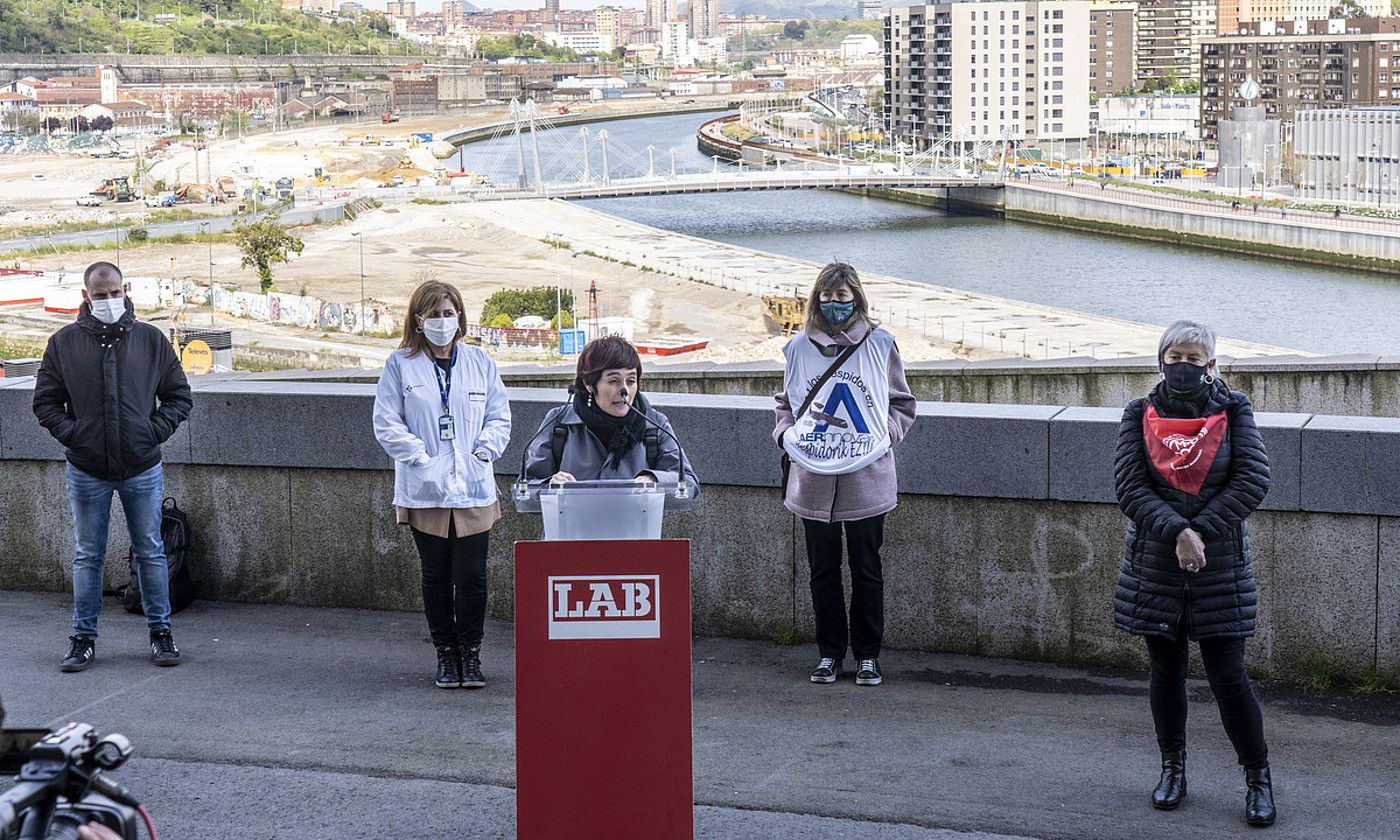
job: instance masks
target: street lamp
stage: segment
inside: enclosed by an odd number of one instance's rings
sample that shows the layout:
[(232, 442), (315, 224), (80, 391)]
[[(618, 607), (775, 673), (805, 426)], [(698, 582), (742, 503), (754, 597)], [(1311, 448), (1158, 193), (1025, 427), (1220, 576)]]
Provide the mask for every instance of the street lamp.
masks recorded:
[(214, 265), (212, 253), (212, 226), (211, 222), (206, 221), (200, 223), (200, 228), (205, 232), (208, 242), (208, 281), (210, 312), (210, 324), (212, 328), (215, 324), (215, 296), (213, 282), (213, 267)]
[(365, 329), (365, 283), (364, 260), (364, 239), (361, 232), (352, 232), (351, 236), (357, 239), (359, 243), (360, 281), (360, 298), (359, 317), (360, 331), (363, 336)]
[(1374, 167), (1376, 174), (1374, 181), (1375, 185), (1377, 207), (1381, 207), (1381, 172), (1382, 168), (1379, 153), (1381, 142), (1381, 137), (1374, 137), (1371, 145), (1372, 149), (1372, 166)]

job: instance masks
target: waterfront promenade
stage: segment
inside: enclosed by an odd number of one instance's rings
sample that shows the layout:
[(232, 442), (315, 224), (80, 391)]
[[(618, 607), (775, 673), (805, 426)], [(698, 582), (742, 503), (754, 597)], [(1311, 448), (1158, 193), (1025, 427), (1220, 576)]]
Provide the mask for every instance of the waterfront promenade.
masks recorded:
[[(901, 340), (922, 339), (946, 345), (957, 343), (965, 350), (1041, 358), (1077, 356), (1107, 358), (1155, 354), (1162, 327), (945, 287), (937, 285), (938, 255), (929, 254), (928, 283), (861, 272), (876, 317)], [(665, 231), (562, 200), (544, 199), (468, 205), (464, 212), (479, 221), (535, 240), (563, 243), (574, 252), (747, 294), (805, 295), (822, 264), (835, 254), (813, 254), (811, 259), (803, 260)], [(1296, 351), (1252, 342), (1234, 340), (1226, 336), (1217, 345), (1221, 356), (1243, 357), (1288, 354)]]
[[(875, 689), (858, 688), (848, 679), (830, 687), (807, 683), (811, 646), (699, 638), (693, 644), (696, 836), (718, 840), (836, 838), (868, 840), (1162, 840), (1266, 837), (1270, 840), (1378, 840), (1395, 837), (1400, 818), (1400, 714), (1393, 697), (1312, 696), (1266, 683), (1262, 690), (1281, 816), (1276, 826), (1261, 834), (1243, 823), (1243, 784), (1204, 681), (1192, 681), (1190, 796), (1177, 813), (1154, 812), (1147, 801), (1158, 771), (1142, 672), (1089, 670), (994, 659), (889, 651), (882, 659), (887, 683)], [(95, 665), (83, 674), (59, 674), (69, 601), (61, 594), (0, 591), (0, 680), (12, 726), (83, 720), (130, 736), (137, 753), (115, 777), (149, 803), (164, 838), (339, 840), (349, 838), (513, 837), (514, 736), (511, 631), (507, 622), (489, 622), (483, 663), (490, 684), (483, 692), (443, 691), (431, 687), (431, 653), (420, 613), (199, 603), (174, 619), (185, 662), (177, 669), (154, 669), (146, 659), (144, 625), (109, 599)]]

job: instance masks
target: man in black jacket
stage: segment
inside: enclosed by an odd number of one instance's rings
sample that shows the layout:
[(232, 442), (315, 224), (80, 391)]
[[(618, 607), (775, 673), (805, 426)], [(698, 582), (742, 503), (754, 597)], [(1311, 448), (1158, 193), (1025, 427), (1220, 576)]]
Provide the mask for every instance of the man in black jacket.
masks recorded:
[(192, 406), (190, 387), (171, 345), (158, 328), (136, 321), (119, 269), (110, 263), (96, 262), (84, 274), (83, 302), (76, 322), (59, 330), (49, 340), (36, 380), (33, 409), (39, 421), (67, 450), (67, 484), (74, 521), (76, 547), (73, 565), (74, 609), (70, 652), (60, 665), (63, 672), (82, 671), (93, 661), (102, 600), (103, 570), (113, 492), (121, 497), (134, 552), (154, 663), (164, 666), (177, 665), (181, 657), (171, 635), (167, 564), (160, 530), (164, 489), (160, 447), (187, 417)]

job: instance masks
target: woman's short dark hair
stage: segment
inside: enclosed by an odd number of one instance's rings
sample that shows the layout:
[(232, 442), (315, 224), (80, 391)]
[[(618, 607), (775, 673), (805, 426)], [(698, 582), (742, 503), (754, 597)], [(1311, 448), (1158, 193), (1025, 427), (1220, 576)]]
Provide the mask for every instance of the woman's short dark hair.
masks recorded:
[(607, 336), (590, 341), (581, 353), (578, 361), (574, 389), (576, 393), (585, 393), (587, 388), (594, 387), (605, 371), (617, 369), (629, 369), (637, 371), (639, 391), (642, 374), (642, 369), (640, 357), (634, 346), (621, 336)]
[(823, 291), (833, 291), (845, 284), (851, 289), (855, 306), (853, 318), (870, 323), (868, 302), (857, 271), (847, 263), (835, 261), (822, 268), (811, 291), (806, 306), (804, 330), (808, 332), (820, 332), (831, 333), (832, 329), (820, 311), (820, 296)]

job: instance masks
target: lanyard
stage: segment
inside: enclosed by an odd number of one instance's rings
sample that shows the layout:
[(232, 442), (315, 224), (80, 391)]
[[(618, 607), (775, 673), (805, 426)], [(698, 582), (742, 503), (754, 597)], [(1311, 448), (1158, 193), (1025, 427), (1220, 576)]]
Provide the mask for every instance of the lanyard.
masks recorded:
[(444, 374), (435, 358), (433, 362), (433, 368), (438, 384), (443, 406), (444, 416), (451, 416), (450, 404), (449, 400), (451, 387), (451, 370), (455, 365), (455, 360), (457, 353), (457, 348), (454, 344), (451, 354), (448, 373)]

